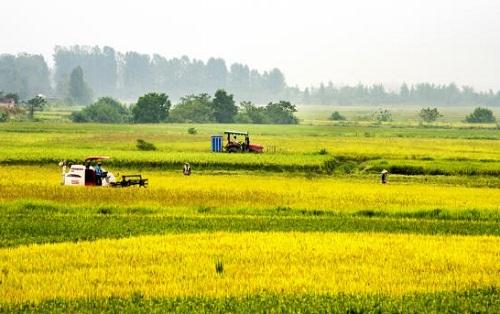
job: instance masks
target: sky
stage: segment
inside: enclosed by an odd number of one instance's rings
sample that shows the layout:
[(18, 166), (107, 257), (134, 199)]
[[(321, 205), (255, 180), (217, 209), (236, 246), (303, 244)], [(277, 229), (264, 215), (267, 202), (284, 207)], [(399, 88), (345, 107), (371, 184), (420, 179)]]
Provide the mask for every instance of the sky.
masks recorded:
[(364, 83), (369, 84), (381, 83), (392, 89), (403, 83), (432, 82), (438, 84), (454, 82), (459, 86), (468, 85), (480, 90), (500, 90), (500, 1), (494, 0), (349, 0), (287, 0), (192, 0), (172, 1), (92, 0), (78, 1), (56, 0), (2, 0), (0, 4), (0, 53), (14, 53), (25, 52), (43, 54), (51, 65), (54, 45), (108, 45), (121, 52), (134, 51), (151, 54), (157, 53), (170, 58), (184, 55), (205, 61), (210, 57), (223, 57), (227, 63), (240, 62), (262, 71), (276, 67), (284, 71), (288, 85), (304, 87), (330, 81), (337, 85)]

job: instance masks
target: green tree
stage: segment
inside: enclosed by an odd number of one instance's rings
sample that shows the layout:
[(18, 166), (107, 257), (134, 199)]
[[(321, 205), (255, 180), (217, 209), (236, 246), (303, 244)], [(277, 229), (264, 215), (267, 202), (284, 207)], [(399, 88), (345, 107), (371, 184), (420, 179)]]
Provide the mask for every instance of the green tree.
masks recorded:
[(198, 95), (193, 95), (182, 97), (180, 103), (175, 106), (170, 112), (169, 121), (174, 122), (178, 122), (183, 123), (187, 122), (204, 123), (214, 122), (215, 120), (214, 114), (211, 101), (211, 97), (207, 94), (202, 94)]
[(429, 106), (428, 108), (424, 108), (420, 110), (419, 115), (419, 116), (423, 121), (428, 122), (433, 122), (444, 115), (440, 114), (437, 108), (432, 108), (432, 110)]
[(87, 84), (84, 79), (84, 74), (82, 68), (78, 65), (71, 73), (69, 83), (69, 89), (68, 93), (70, 102), (74, 104), (85, 105), (90, 104), (92, 100), (92, 92), (90, 88)]
[(171, 105), (171, 103), (166, 94), (162, 93), (149, 93), (139, 98), (136, 104), (132, 109), (133, 121), (137, 123), (157, 123), (165, 121), (167, 119)]
[(44, 97), (40, 96), (34, 96), (36, 97), (32, 98), (26, 102), (26, 106), (28, 110), (28, 115), (30, 119), (33, 119), (35, 110), (36, 111), (42, 111), (47, 103), (46, 99)]
[(71, 117), (74, 122), (87, 122), (110, 123), (123, 123), (129, 121), (129, 111), (126, 107), (116, 100), (110, 97), (101, 97), (98, 101), (91, 105), (83, 109), (82, 111), (73, 113)]
[(343, 121), (347, 119), (337, 111), (336, 111), (332, 113), (329, 119), (333, 121)]
[(267, 117), (271, 123), (278, 124), (298, 124), (298, 119), (293, 115), (297, 111), (296, 107), (287, 101), (281, 101), (278, 103), (269, 103), (265, 108), (265, 112)]
[(234, 122), (234, 118), (238, 111), (238, 109), (233, 98), (233, 94), (229, 94), (224, 90), (218, 89), (215, 94), (212, 103), (213, 112), (214, 112), (215, 121), (221, 123), (229, 123)]
[(477, 107), (479, 108), (475, 108), (475, 110), (465, 118), (465, 121), (471, 123), (494, 123), (496, 120), (494, 116), (492, 111), (486, 108), (485, 108)]
[(241, 111), (237, 117), (238, 122), (243, 123), (248, 123), (263, 124), (271, 122), (266, 113), (265, 107), (259, 107), (252, 103), (253, 102), (245, 101), (240, 103)]

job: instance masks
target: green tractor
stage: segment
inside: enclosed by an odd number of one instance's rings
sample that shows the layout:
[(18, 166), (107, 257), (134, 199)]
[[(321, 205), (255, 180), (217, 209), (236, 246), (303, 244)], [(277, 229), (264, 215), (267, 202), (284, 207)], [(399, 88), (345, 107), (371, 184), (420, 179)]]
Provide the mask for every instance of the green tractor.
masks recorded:
[[(226, 136), (227, 142), (225, 146), (224, 145), (224, 150), (229, 153), (246, 152), (263, 153), (263, 146), (256, 144), (251, 144), (250, 142), (249, 133), (245, 131), (237, 131), (227, 130), (223, 133)], [(241, 137), (244, 137), (244, 140), (241, 140)]]

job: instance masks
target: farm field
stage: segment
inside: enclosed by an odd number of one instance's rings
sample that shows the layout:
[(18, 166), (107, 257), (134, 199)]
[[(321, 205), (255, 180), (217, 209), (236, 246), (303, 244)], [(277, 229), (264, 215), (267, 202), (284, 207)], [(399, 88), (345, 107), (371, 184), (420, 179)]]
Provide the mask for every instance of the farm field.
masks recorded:
[[(242, 312), (470, 312), (491, 313), (500, 312), (500, 131), (494, 126), (473, 127), (460, 125), (419, 127), (415, 125), (379, 124), (324, 124), (288, 126), (249, 125), (195, 125), (173, 124), (151, 125), (107, 125), (52, 122), (0, 124), (0, 312)], [(61, 170), (57, 164), (62, 160), (80, 161), (88, 155), (104, 155), (112, 157), (102, 165), (116, 174), (140, 173), (149, 180), (148, 188), (61, 187)], [(210, 135), (220, 133), (226, 129), (249, 130), (252, 142), (266, 146), (265, 154), (210, 154)], [(156, 144), (157, 151), (141, 151), (136, 148), (137, 138)], [(192, 176), (183, 176), (180, 169), (185, 161), (193, 166)], [(388, 184), (380, 184), (379, 172), (384, 168), (390, 171)], [(197, 134), (187, 134), (190, 127), (197, 128)]]

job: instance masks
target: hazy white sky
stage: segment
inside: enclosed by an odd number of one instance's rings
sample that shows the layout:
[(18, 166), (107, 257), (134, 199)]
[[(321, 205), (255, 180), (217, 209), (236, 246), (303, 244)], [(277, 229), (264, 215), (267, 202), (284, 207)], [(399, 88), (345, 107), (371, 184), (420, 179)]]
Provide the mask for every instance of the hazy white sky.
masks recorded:
[(57, 0), (2, 0), (0, 4), (0, 53), (15, 53), (23, 51), (44, 54), (50, 63), (54, 45), (109, 45), (122, 52), (133, 50), (145, 53), (158, 53), (167, 57), (185, 56), (205, 60), (212, 56), (225, 58), (227, 63), (242, 62), (260, 70), (278, 67), (284, 72), (290, 85), (306, 86), (330, 80), (337, 84), (383, 83), (391, 87), (405, 81), (409, 83), (424, 81), (473, 85), (478, 89), (500, 89), (500, 1), (494, 0), (329, 0), (211, 0), (154, 1), (150, 0), (91, 0), (79, 1)]

